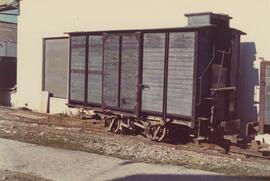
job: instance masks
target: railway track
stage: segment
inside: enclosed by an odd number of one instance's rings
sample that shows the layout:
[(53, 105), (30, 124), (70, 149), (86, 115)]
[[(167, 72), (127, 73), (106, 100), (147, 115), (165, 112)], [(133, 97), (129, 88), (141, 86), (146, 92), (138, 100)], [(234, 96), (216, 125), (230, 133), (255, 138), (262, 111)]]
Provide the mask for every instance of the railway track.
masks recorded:
[(57, 124), (50, 122), (39, 121), (31, 120), (15, 120), (17, 121), (30, 124), (36, 124), (50, 126), (56, 126), (66, 128), (74, 128), (81, 129), (89, 131), (102, 132), (103, 132), (105, 131), (100, 128), (96, 128), (92, 126), (82, 125), (69, 125), (64, 123), (60, 124), (62, 123), (55, 123)]
[[(190, 151), (217, 156), (224, 156), (232, 158), (239, 158), (243, 159), (254, 158), (263, 159), (261, 161), (270, 160), (270, 155), (264, 155), (258, 152), (254, 149), (244, 149), (237, 146), (239, 145), (229, 145), (229, 151), (227, 152), (221, 147), (216, 144), (204, 142), (199, 144), (192, 143), (182, 144), (176, 144), (164, 143), (149, 141), (147, 138), (142, 140), (152, 144), (155, 144), (167, 146), (185, 150)], [(104, 127), (104, 121), (94, 121), (75, 119), (72, 118), (67, 120), (59, 120), (54, 117), (50, 117), (47, 119), (43, 119), (39, 120), (31, 119), (20, 117), (19, 119), (9, 120), (10, 121), (14, 121), (29, 124), (35, 124), (40, 125), (60, 127), (67, 128), (81, 129), (87, 131), (99, 133), (105, 133), (107, 132)], [(131, 136), (129, 138), (133, 140), (134, 136)]]

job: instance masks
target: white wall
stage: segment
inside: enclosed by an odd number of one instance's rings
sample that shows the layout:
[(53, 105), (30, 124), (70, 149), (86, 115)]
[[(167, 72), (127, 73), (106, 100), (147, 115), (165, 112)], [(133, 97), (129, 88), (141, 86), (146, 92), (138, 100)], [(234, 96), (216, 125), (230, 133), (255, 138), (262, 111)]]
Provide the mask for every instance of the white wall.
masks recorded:
[[(264, 57), (270, 60), (270, 35), (269, 31), (270, 3), (268, 0), (205, 0), (201, 1), (195, 0), (117, 0), (110, 1), (106, 0), (78, 0), (74, 1), (68, 0), (23, 0), (21, 3), (21, 10), (18, 19), (18, 91), (16, 103), (17, 106), (23, 106), (26, 102), (29, 107), (37, 110), (41, 110), (42, 50), (42, 38), (54, 36), (62, 36), (64, 32), (121, 29), (173, 27), (185, 26), (187, 23), (184, 13), (211, 11), (217, 13), (226, 13), (233, 17), (231, 22), (231, 26), (242, 30), (249, 35), (242, 37), (242, 42), (248, 42), (244, 48), (243, 57), (250, 59), (258, 59), (258, 57)], [(244, 77), (250, 74), (247, 72), (242, 72)], [(254, 44), (256, 52), (250, 50)], [(242, 67), (246, 66), (243, 63)]]

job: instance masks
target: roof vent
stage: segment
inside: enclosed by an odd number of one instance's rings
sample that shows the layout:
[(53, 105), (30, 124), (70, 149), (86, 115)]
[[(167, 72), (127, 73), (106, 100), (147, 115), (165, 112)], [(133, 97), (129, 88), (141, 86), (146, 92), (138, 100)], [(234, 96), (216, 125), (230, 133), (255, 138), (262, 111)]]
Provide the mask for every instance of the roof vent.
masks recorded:
[(229, 27), (229, 22), (232, 17), (231, 17), (226, 14), (217, 14), (210, 12), (204, 12), (202, 13), (195, 13), (185, 14), (185, 15), (188, 19), (188, 26), (202, 26), (215, 25)]

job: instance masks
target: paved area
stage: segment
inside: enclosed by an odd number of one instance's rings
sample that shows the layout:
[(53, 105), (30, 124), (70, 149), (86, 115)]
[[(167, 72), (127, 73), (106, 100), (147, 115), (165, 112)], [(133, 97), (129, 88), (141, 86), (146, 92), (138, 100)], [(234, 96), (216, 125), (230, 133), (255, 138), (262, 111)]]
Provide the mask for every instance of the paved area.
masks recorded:
[(188, 169), (180, 166), (162, 165), (158, 165), (141, 163), (137, 163), (129, 161), (95, 154), (76, 151), (64, 150), (41, 146), (4, 139), (0, 139), (0, 169), (5, 169), (33, 175), (49, 179), (58, 180), (78, 181), (83, 180), (89, 181), (108, 180), (122, 181), (131, 180), (142, 180), (140, 181), (148, 180), (159, 181), (164, 180), (168, 181), (173, 180), (199, 180), (203, 181), (236, 180), (256, 180), (253, 178), (249, 178), (229, 177), (208, 172)]

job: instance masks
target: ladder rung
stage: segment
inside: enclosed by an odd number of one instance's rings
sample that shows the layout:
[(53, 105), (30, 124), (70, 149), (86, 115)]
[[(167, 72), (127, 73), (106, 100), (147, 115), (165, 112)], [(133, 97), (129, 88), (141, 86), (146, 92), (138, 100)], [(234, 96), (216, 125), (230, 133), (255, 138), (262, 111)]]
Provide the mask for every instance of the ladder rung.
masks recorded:
[(206, 100), (214, 100), (216, 98), (210, 97), (206, 97), (202, 99)]
[(210, 88), (211, 91), (229, 91), (236, 90), (236, 87), (223, 87), (219, 88)]
[(201, 120), (203, 120), (206, 121), (210, 119), (203, 117), (199, 117), (196, 119)]

